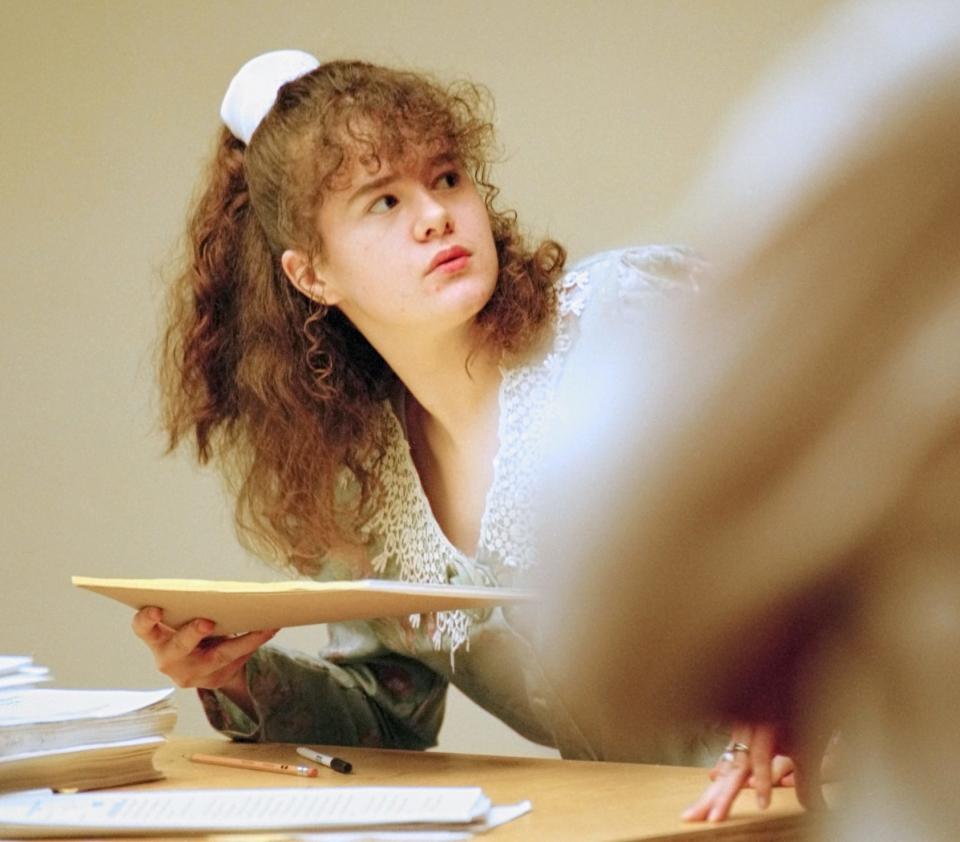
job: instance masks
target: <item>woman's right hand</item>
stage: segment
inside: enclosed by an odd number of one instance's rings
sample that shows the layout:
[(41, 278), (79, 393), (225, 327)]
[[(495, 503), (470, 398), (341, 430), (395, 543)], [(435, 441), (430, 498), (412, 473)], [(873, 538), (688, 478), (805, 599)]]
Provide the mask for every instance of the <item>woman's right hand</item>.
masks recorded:
[(183, 688), (218, 689), (248, 712), (253, 708), (247, 687), (244, 671), (245, 664), (258, 648), (268, 641), (277, 633), (278, 629), (255, 631), (228, 637), (210, 637), (215, 624), (207, 619), (195, 619), (176, 629), (163, 623), (163, 611), (159, 608), (150, 606), (139, 610), (134, 616), (132, 623), (133, 631), (152, 651), (157, 669), (172, 680), (176, 686)]

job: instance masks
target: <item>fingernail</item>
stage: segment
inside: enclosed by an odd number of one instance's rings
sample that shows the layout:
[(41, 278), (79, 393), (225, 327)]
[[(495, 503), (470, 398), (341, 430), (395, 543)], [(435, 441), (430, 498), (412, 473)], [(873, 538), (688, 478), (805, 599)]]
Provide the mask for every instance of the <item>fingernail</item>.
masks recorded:
[(208, 634), (214, 629), (214, 623), (205, 619), (200, 619), (195, 622), (195, 627), (197, 631), (203, 634)]
[(770, 797), (769, 793), (765, 793), (757, 792), (757, 802), (760, 809), (765, 809), (769, 806), (770, 802)]

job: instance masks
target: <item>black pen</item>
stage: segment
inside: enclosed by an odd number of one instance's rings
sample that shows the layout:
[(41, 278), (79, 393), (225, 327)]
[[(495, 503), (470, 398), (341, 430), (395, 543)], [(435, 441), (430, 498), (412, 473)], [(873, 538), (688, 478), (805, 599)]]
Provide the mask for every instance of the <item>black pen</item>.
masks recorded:
[(352, 763), (337, 757), (326, 755), (308, 748), (302, 747), (298, 747), (296, 750), (299, 755), (319, 764), (338, 772), (346, 774), (351, 772), (352, 768)]

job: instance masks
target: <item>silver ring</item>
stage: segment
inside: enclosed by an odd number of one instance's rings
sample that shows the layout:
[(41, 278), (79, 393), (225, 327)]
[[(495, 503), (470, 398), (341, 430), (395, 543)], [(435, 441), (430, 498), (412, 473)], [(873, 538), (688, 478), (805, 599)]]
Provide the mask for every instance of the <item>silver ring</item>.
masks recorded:
[(749, 753), (749, 745), (738, 741), (731, 741), (724, 749), (720, 756), (719, 760), (722, 762), (732, 762), (735, 760), (737, 752), (742, 752)]

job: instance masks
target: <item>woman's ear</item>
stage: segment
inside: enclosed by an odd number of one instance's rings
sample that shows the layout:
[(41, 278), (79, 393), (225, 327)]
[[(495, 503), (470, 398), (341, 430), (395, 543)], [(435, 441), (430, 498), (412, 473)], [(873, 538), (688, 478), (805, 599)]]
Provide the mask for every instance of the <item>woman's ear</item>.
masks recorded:
[(281, 266), (290, 283), (300, 292), (312, 300), (332, 306), (337, 302), (329, 300), (324, 281), (318, 276), (312, 263), (305, 253), (298, 250), (286, 249), (281, 256)]

